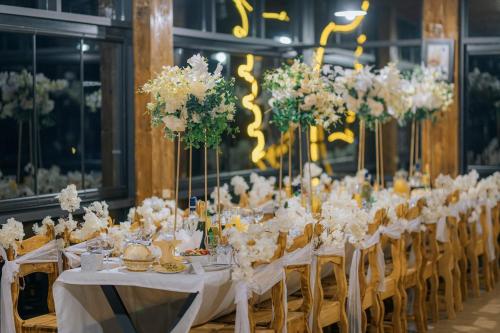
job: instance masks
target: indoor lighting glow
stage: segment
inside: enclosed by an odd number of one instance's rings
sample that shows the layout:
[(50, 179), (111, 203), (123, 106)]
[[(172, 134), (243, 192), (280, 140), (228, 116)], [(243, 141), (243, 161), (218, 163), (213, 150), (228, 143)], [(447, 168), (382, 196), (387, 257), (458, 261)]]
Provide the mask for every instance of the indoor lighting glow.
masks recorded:
[(350, 21), (354, 20), (356, 17), (360, 16), (364, 16), (368, 13), (366, 11), (362, 10), (347, 10), (343, 11), (339, 11), (334, 13), (335, 16), (338, 17), (343, 17)]
[(288, 36), (279, 36), (275, 38), (277, 41), (283, 44), (290, 44), (292, 43), (292, 39)]
[(253, 113), (254, 117), (254, 121), (248, 125), (247, 130), (248, 136), (257, 139), (257, 143), (252, 151), (251, 156), (252, 161), (264, 170), (265, 168), (264, 164), (258, 162), (265, 156), (264, 147), (265, 149), (265, 138), (263, 133), (260, 129), (262, 122), (262, 112), (259, 106), (254, 102), (259, 93), (259, 88), (258, 83), (252, 73), (254, 66), (254, 55), (250, 54), (246, 55), (247, 62), (239, 66), (237, 72), (239, 77), (250, 83), (251, 91), (250, 93), (242, 98), (242, 105)]
[(227, 56), (226, 53), (222, 52), (218, 52), (212, 55), (212, 57), (213, 59), (222, 64), (225, 64), (227, 60)]

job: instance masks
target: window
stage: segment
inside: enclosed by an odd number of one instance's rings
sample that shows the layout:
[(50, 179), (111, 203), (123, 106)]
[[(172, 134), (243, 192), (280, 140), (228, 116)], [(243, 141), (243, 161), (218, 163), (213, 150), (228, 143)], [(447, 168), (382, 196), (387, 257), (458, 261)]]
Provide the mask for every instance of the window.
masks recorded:
[[(34, 9), (39, 9), (43, 11), (50, 11), (64, 13), (79, 14), (106, 17), (116, 21), (131, 21), (131, 1), (123, 0), (41, 0), (0, 0), (0, 5), (29, 8)], [(59, 5), (61, 9), (57, 9)]]
[(498, 1), (484, 0), (478, 0), (470, 1), (466, 1), (466, 7), (467, 25), (468, 29), (466, 33), (470, 37), (485, 37), (500, 36), (500, 22), (498, 18), (500, 14), (500, 4)]
[(464, 73), (461, 85), (461, 93), (463, 97), (461, 126), (462, 160), (462, 171), (467, 171), (471, 169), (476, 169), (483, 175), (487, 175), (496, 171), (500, 170), (500, 82), (500, 48), (497, 42), (490, 37), (500, 37), (500, 25), (497, 19), (500, 7), (497, 1), (477, 1), (463, 0), (462, 5), (462, 34), (466, 36), (462, 40), (463, 69)]
[[(92, 36), (75, 36), (75, 30), (65, 35), (65, 28), (72, 25), (67, 23), (59, 25), (56, 20), (47, 26), (46, 21), (30, 20), (26, 26), (18, 26), (18, 18), (4, 15), (4, 22), (10, 31), (0, 31), (0, 129), (4, 139), (0, 144), (0, 218), (13, 215), (13, 211), (36, 219), (36, 209), (42, 208), (48, 209), (55, 205), (53, 195), (69, 184), (76, 184), (84, 200), (107, 199), (113, 207), (112, 199), (120, 199), (120, 205), (129, 205), (123, 199), (129, 197), (129, 183), (127, 179), (129, 163), (127, 128), (132, 104), (127, 100), (133, 88), (129, 78), (131, 74), (128, 64), (132, 56), (127, 53), (130, 35), (125, 27), (118, 30), (104, 30), (107, 34)], [(33, 34), (36, 29), (45, 32)], [(14, 28), (22, 32), (11, 32)]]

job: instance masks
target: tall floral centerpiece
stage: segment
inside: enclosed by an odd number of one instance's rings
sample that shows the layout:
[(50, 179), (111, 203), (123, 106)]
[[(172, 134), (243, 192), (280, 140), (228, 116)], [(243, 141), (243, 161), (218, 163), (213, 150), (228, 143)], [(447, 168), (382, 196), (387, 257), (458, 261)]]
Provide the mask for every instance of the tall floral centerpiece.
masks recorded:
[[(226, 80), (221, 76), (222, 67), (219, 63), (214, 72), (209, 72), (207, 59), (197, 54), (188, 59), (188, 66), (181, 68), (177, 66), (166, 66), (151, 80), (142, 87), (141, 92), (150, 94), (152, 99), (147, 105), (147, 112), (151, 118), (151, 125), (156, 126), (161, 126), (164, 130), (166, 137), (171, 140), (177, 140), (177, 155), (176, 170), (174, 230), (176, 230), (179, 183), (180, 145), (182, 140), (188, 149), (204, 147), (205, 155), (205, 202), (207, 202), (207, 148), (215, 148), (217, 153), (217, 171), (218, 164), (219, 147), (223, 134), (233, 134), (236, 130), (233, 124), (236, 110), (235, 106), (236, 98), (234, 94), (234, 80)], [(217, 173), (218, 189), (219, 187), (219, 178)]]
[(410, 176), (414, 175), (416, 165), (420, 159), (421, 151), (419, 143), (421, 139), (422, 125), (423, 121), (432, 121), (436, 120), (440, 112), (446, 111), (453, 101), (453, 84), (446, 81), (443, 73), (436, 68), (428, 67), (421, 65), (413, 70), (405, 79), (407, 83), (405, 92), (408, 97), (410, 103), (407, 111), (401, 119), (400, 124), (411, 123), (410, 171)]
[[(291, 64), (285, 63), (280, 67), (266, 73), (264, 79), (264, 87), (272, 94), (269, 103), (273, 111), (272, 121), (281, 133), (280, 146), (283, 146), (283, 134), (288, 131), (290, 139), (288, 149), (289, 186), (291, 185), (292, 175), (292, 139), (294, 131), (298, 129), (299, 153), (300, 167), (301, 191), (303, 195), (302, 166), (302, 131), (306, 130), (308, 160), (310, 161), (309, 142), (309, 127), (318, 125), (327, 128), (338, 122), (344, 110), (341, 97), (336, 94), (333, 88), (317, 69), (295, 58)], [(280, 156), (280, 173), (279, 177), (280, 197), (283, 182), (282, 171), (282, 156)], [(291, 194), (291, 188), (287, 193)]]
[(325, 66), (323, 70), (334, 90), (338, 92), (344, 101), (346, 109), (356, 114), (360, 121), (360, 135), (358, 155), (358, 170), (364, 169), (365, 143), (365, 132), (366, 126), (375, 132), (376, 156), (376, 183), (381, 186), (384, 186), (383, 173), (383, 154), (382, 125), (394, 117), (399, 118), (408, 108), (408, 101), (404, 93), (404, 83), (401, 78), (400, 72), (394, 64), (390, 64), (375, 72), (371, 67), (364, 67), (358, 70), (335, 67)]

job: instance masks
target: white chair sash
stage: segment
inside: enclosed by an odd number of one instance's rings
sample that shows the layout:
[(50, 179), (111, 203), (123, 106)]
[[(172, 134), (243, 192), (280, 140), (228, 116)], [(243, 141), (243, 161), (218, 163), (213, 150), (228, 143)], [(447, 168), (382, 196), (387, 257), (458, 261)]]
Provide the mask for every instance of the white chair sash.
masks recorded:
[(449, 238), (448, 233), (446, 221), (446, 217), (440, 217), (437, 223), (436, 230), (436, 239), (441, 242), (443, 243), (448, 242)]
[(58, 250), (56, 240), (53, 240), (37, 249), (11, 261), (7, 259), (6, 251), (0, 246), (0, 255), (4, 258), (5, 262), (2, 270), (1, 285), (1, 304), (0, 302), (1, 311), (0, 322), (1, 332), (15, 332), (14, 316), (12, 298), (11, 285), (19, 271), (20, 265), (28, 263), (35, 263), (58, 262)]
[(488, 205), (486, 205), (486, 225), (488, 229), (487, 231), (488, 235), (487, 242), (488, 243), (486, 249), (488, 252), (489, 260), (491, 261), (495, 260), (496, 255), (495, 254), (495, 242), (493, 232), (493, 223), (491, 211), (492, 208)]

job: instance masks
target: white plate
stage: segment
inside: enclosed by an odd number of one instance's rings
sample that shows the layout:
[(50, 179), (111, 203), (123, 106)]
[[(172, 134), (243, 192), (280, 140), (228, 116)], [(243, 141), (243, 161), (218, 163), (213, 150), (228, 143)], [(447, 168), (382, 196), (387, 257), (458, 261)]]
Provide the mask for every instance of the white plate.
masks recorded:
[(207, 264), (202, 266), (205, 271), (207, 272), (218, 271), (230, 268), (231, 266), (232, 265), (224, 264)]

